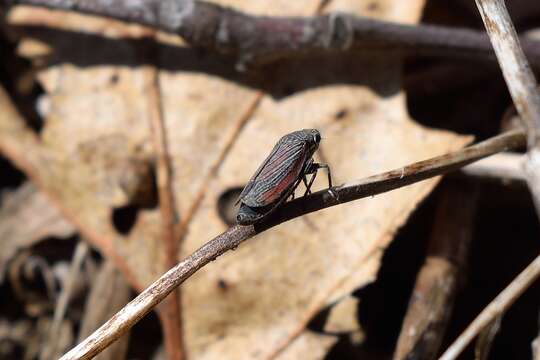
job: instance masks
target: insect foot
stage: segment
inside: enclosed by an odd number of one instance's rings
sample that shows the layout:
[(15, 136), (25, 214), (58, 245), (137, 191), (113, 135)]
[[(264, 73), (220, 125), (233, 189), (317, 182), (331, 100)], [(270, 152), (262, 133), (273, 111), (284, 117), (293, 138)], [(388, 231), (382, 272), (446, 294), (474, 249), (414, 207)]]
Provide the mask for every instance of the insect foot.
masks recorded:
[(328, 192), (333, 199), (337, 202), (341, 201), (339, 199), (339, 194), (333, 189), (335, 188), (329, 187), (328, 190)]

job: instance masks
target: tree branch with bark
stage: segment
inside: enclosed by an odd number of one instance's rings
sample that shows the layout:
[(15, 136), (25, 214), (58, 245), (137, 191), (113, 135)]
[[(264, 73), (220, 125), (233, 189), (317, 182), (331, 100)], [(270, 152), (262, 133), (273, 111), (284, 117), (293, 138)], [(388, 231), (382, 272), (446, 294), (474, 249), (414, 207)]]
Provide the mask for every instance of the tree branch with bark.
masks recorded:
[[(235, 55), (241, 68), (247, 64), (251, 66), (264, 65), (280, 59), (321, 54), (331, 52), (351, 52), (372, 49), (401, 52), (407, 55), (418, 55), (459, 58), (494, 62), (495, 58), (492, 47), (486, 34), (475, 30), (429, 25), (407, 25), (383, 21), (341, 13), (333, 13), (308, 17), (275, 17), (251, 15), (231, 8), (197, 0), (149, 0), (145, 1), (113, 0), (84, 0), (80, 1), (64, 0), (3, 0), (6, 5), (30, 5), (102, 16), (124, 21), (138, 23), (181, 36), (192, 46), (205, 48), (218, 53)], [(534, 66), (540, 67), (540, 42), (524, 39), (522, 43), (525, 51)]]

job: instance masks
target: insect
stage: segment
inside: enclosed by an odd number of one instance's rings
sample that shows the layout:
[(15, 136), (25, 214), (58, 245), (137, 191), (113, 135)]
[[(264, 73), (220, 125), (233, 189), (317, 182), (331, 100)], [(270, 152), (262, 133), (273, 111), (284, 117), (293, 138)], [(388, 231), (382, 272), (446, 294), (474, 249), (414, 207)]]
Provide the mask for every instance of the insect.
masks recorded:
[[(311, 193), (311, 187), (315, 179), (318, 169), (323, 168), (327, 169), (329, 188), (332, 188), (331, 173), (328, 165), (315, 163), (312, 157), (319, 145), (321, 138), (319, 131), (315, 129), (304, 129), (284, 135), (274, 147), (270, 154), (260, 166), (243, 190), (237, 202), (241, 204), (237, 216), (237, 222), (242, 225), (247, 225), (257, 223), (270, 214), (290, 196), (294, 197), (294, 191), (302, 180), (306, 187), (305, 195)], [(308, 182), (306, 177), (312, 173), (313, 175)]]

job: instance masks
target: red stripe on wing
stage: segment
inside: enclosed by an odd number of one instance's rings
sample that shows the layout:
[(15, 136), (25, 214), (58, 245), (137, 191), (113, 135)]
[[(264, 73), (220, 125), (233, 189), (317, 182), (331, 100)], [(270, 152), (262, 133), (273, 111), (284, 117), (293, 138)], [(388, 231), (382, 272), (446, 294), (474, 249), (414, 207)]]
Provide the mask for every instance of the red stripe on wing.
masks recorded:
[(303, 167), (304, 163), (304, 157), (300, 157), (293, 165), (293, 167), (289, 170), (287, 175), (281, 179), (281, 181), (266, 191), (261, 193), (257, 196), (257, 200), (265, 204), (269, 204), (280, 199), (283, 194), (295, 183), (298, 178), (299, 174)]

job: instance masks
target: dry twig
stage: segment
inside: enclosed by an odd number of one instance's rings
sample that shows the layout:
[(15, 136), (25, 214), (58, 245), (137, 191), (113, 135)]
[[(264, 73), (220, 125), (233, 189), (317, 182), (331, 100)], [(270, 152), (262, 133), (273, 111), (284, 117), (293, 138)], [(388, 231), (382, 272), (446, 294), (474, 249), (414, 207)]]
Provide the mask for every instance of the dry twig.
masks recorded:
[(80, 276), (82, 265), (89, 251), (89, 245), (84, 241), (79, 241), (76, 247), (68, 274), (63, 283), (62, 289), (55, 308), (53, 320), (47, 336), (46, 342), (44, 345), (40, 354), (40, 359), (44, 360), (52, 358), (57, 352), (57, 348), (59, 340), (59, 334), (61, 334), (61, 326), (75, 285)]
[(456, 358), (476, 335), (486, 326), (491, 323), (494, 319), (503, 314), (524, 291), (537, 279), (540, 274), (540, 255), (533, 262), (526, 267), (524, 271), (517, 276), (477, 317), (458, 338), (446, 351), (439, 360), (451, 360)]
[[(97, 275), (91, 286), (90, 293), (87, 298), (80, 326), (80, 330), (78, 336), (79, 342), (88, 336), (104, 322), (129, 301), (131, 294), (131, 288), (120, 272), (115, 266), (114, 261), (107, 259), (101, 264)], [(100, 360), (116, 360), (125, 359), (128, 347), (129, 332), (96, 357)]]
[[(540, 334), (538, 334), (536, 338), (533, 341), (531, 345), (532, 349), (532, 360), (540, 360)], [(540, 321), (538, 323), (540, 326)]]
[[(14, 5), (21, 4), (41, 6), (103, 16), (125, 21), (139, 23), (180, 35), (194, 46), (207, 48), (220, 53), (236, 55), (241, 64), (247, 62), (252, 65), (262, 65), (278, 59), (336, 51), (346, 51), (363, 50), (367, 48), (400, 51), (410, 55), (422, 55), (452, 57), (482, 60), (494, 60), (493, 51), (486, 35), (478, 31), (427, 25), (412, 26), (381, 21), (340, 13), (335, 13), (310, 17), (273, 17), (249, 15), (233, 9), (202, 1), (190, 0), (148, 0), (144, 1), (110, 0), (59, 1), (54, 0), (3, 0), (7, 4)], [(540, 65), (540, 44), (532, 40), (524, 40), (526, 50), (535, 65)]]
[[(177, 255), (179, 251), (179, 236), (177, 231), (178, 215), (176, 209), (172, 186), (172, 172), (167, 143), (167, 136), (162, 107), (161, 92), (157, 65), (153, 64), (145, 68), (145, 75), (148, 91), (148, 104), (152, 138), (157, 159), (157, 186), (162, 224), (166, 267), (171, 268), (178, 262)], [(160, 307), (159, 313), (164, 333), (165, 345), (169, 359), (178, 360), (184, 359), (180, 299), (180, 290), (172, 292)]]
[(394, 360), (411, 359), (434, 359), (438, 352), (450, 317), (456, 293), (459, 287), (463, 269), (467, 259), (468, 249), (472, 238), (473, 222), (475, 216), (478, 191), (476, 185), (446, 183), (440, 198), (426, 260), (419, 272), (402, 328), (394, 356)]
[(522, 182), (526, 181), (523, 169), (524, 162), (526, 157), (524, 155), (515, 153), (500, 153), (488, 158), (480, 160), (461, 169), (462, 173), (468, 176), (500, 180), (504, 182), (513, 181), (518, 181)]
[(285, 204), (265, 222), (249, 226), (234, 226), (222, 234), (211, 240), (159, 278), (84, 341), (62, 357), (63, 360), (72, 359), (88, 359), (100, 352), (124, 333), (178, 286), (198, 270), (225, 252), (238, 247), (241, 243), (257, 234), (281, 223), (314, 211), (385, 192), (455, 170), (477, 160), (495, 153), (521, 147), (525, 141), (524, 133), (520, 131), (512, 131), (458, 151), (409, 165), (404, 167), (333, 188), (333, 192), (338, 196), (332, 196), (328, 190), (319, 191), (308, 196), (291, 201)]
[(492, 321), (482, 330), (477, 339), (475, 346), (475, 360), (487, 360), (494, 342), (496, 336), (500, 329), (501, 324), (502, 320), (502, 315), (497, 317)]
[[(536, 81), (522, 50), (515, 30), (503, 0), (475, 0), (494, 48), (501, 68), (514, 103), (527, 132), (528, 146), (527, 160), (525, 164), (527, 182), (532, 194), (537, 213), (540, 217), (540, 96), (536, 90), (537, 86)], [(540, 274), (540, 257), (538, 257), (490, 304), (479, 315), (448, 349), (440, 359), (448, 360), (456, 358), (472, 339), (487, 325), (503, 313), (517, 298)]]
[(528, 142), (528, 158), (525, 164), (526, 174), (528, 181), (528, 185), (533, 195), (533, 199), (538, 213), (540, 214), (540, 96), (537, 91), (537, 83), (522, 50), (515, 30), (505, 6), (503, 0), (475, 0), (479, 9), (487, 31), (491, 40), (501, 68), (514, 103), (527, 132)]

